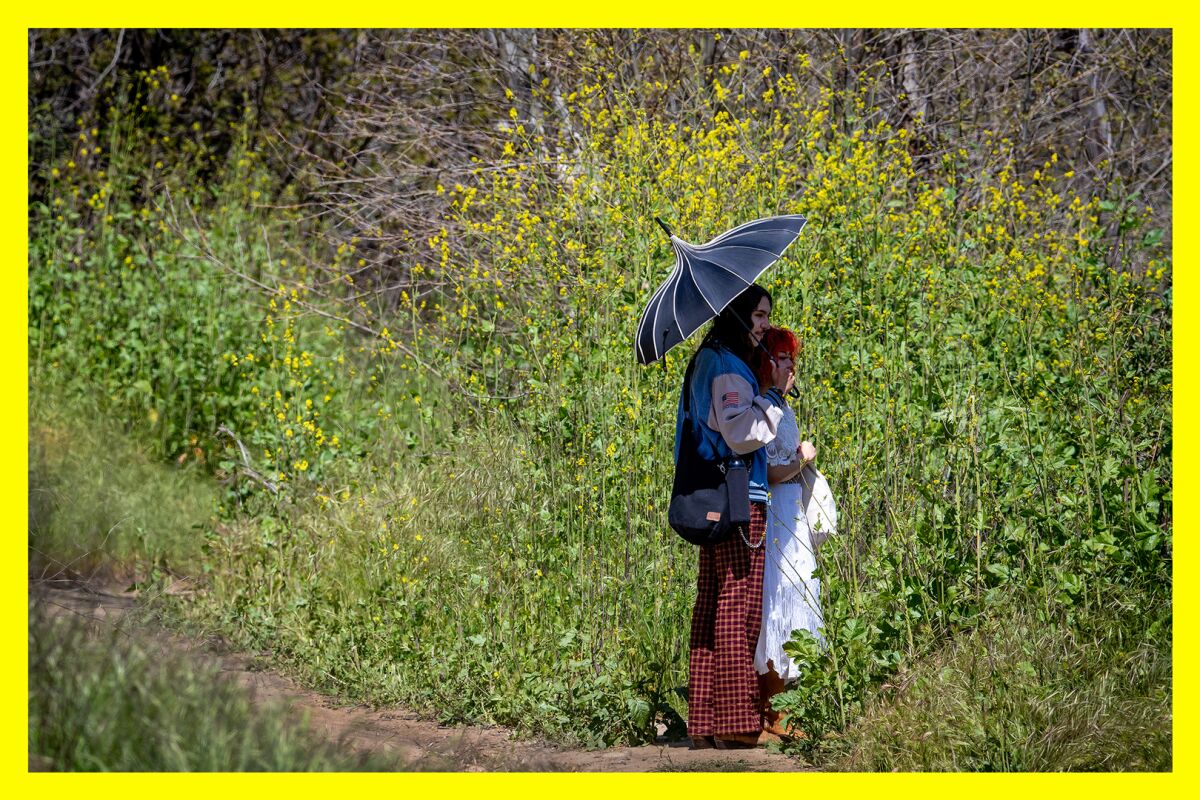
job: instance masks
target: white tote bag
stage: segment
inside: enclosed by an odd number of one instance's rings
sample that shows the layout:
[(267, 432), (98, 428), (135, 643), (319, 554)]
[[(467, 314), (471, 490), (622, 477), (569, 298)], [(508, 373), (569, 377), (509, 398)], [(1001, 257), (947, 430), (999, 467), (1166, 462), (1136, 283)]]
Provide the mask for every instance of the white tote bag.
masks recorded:
[(802, 500), (811, 533), (811, 543), (814, 553), (828, 537), (837, 534), (837, 508), (826, 477), (810, 464), (804, 467), (801, 473), (801, 482), (803, 489)]

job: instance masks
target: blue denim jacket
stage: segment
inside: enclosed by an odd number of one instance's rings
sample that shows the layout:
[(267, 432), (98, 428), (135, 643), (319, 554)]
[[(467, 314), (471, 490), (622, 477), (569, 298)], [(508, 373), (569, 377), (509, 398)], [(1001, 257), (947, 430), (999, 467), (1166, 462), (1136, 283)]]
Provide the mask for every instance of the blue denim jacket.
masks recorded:
[[(763, 395), (758, 394), (758, 382), (748, 365), (738, 356), (726, 348), (701, 347), (695, 355), (690, 382), (691, 392), (689, 414), (696, 426), (699, 455), (707, 459), (727, 458), (737, 450), (742, 453), (749, 466), (750, 500), (757, 502), (768, 502), (767, 464), (765, 447), (774, 437), (775, 426), (782, 415), (784, 400), (773, 386)], [(726, 418), (750, 415), (763, 424), (756, 426), (753, 438), (748, 434), (738, 441), (729, 442), (721, 432), (710, 425), (720, 412)], [(743, 391), (730, 392), (723, 398), (720, 411), (715, 405), (712, 394), (714, 381), (730, 374), (748, 383), (748, 396), (742, 397)], [(685, 415), (684, 402), (685, 393), (681, 390), (678, 408), (674, 455), (677, 463)]]

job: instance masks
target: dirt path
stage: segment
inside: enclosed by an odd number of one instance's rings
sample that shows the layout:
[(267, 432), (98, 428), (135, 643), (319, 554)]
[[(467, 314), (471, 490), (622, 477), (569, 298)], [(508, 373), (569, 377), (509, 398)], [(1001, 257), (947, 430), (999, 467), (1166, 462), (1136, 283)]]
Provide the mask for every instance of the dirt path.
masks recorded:
[[(253, 656), (225, 653), (211, 654), (219, 659), (222, 675), (246, 688), (255, 703), (283, 703), (296, 714), (305, 716), (312, 730), (338, 746), (395, 757), (413, 769), (440, 771), (651, 772), (663, 771), (806, 771), (813, 769), (801, 760), (763, 749), (735, 751), (691, 751), (685, 742), (660, 741), (652, 745), (594, 750), (563, 748), (543, 741), (513, 740), (503, 727), (443, 726), (400, 708), (378, 710), (341, 705), (334, 699), (302, 688), (284, 675), (256, 668)], [(97, 624), (128, 623), (127, 615), (138, 608), (138, 595), (113, 586), (93, 588), (75, 583), (41, 583), (30, 588), (55, 613), (79, 615)], [(193, 652), (205, 650), (205, 644), (159, 632), (164, 647)]]

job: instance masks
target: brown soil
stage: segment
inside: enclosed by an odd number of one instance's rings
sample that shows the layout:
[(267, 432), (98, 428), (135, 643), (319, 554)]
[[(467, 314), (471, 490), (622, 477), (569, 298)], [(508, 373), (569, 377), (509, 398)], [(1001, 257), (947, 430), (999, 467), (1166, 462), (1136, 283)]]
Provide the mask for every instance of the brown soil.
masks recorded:
[[(222, 675), (246, 688), (254, 703), (284, 703), (317, 734), (340, 747), (396, 758), (410, 769), (431, 771), (655, 772), (660, 771), (805, 771), (813, 769), (801, 760), (764, 749), (726, 751), (689, 749), (687, 742), (668, 742), (662, 739), (652, 745), (598, 749), (564, 748), (542, 740), (514, 740), (510, 731), (502, 727), (444, 726), (401, 708), (374, 709), (342, 704), (333, 698), (307, 690), (285, 676), (256, 666), (259, 660), (247, 654), (217, 652)], [(173, 635), (137, 620), (138, 594), (113, 585), (97, 588), (83, 583), (38, 581), (29, 588), (53, 613), (78, 615), (96, 624), (135, 624), (143, 634), (152, 634), (167, 648), (212, 656), (212, 644)]]

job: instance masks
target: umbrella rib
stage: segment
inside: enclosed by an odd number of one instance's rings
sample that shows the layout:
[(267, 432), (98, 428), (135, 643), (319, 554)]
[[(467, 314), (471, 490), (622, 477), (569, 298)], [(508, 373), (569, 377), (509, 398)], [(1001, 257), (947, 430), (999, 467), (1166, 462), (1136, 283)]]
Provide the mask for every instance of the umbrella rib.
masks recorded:
[[(646, 307), (646, 313), (642, 313), (642, 321), (637, 327), (639, 333), (643, 326), (648, 320), (650, 324), (650, 339), (656, 342), (655, 334), (658, 330), (659, 322), (659, 310), (663, 304), (655, 305), (655, 301), (660, 298), (679, 270), (679, 258), (676, 256), (676, 265), (665, 281), (659, 284), (659, 288), (654, 290), (654, 296), (650, 297), (650, 301)], [(637, 348), (644, 357), (647, 349), (642, 347), (642, 336), (637, 336)], [(659, 361), (659, 346), (654, 344), (654, 361)], [(650, 310), (653, 306), (654, 310), (653, 319), (650, 319)]]
[[(796, 231), (797, 236), (803, 228), (808, 220), (801, 215), (782, 215), (778, 217), (761, 218), (744, 223), (718, 236), (703, 246), (706, 246), (720, 242), (757, 224), (767, 222), (778, 222), (784, 219), (793, 219), (802, 220), (800, 226)], [(791, 228), (783, 225), (779, 225), (775, 227), (763, 227), (763, 230), (782, 230), (791, 232)]]
[[(693, 283), (696, 287), (697, 291), (713, 313), (714, 316), (720, 313), (713, 305), (699, 285), (693, 277)], [(678, 283), (677, 281), (672, 298), (673, 313), (675, 316), (676, 323), (680, 328), (681, 335), (684, 333), (679, 323), (677, 308), (677, 297)], [(687, 271), (691, 274), (691, 258), (685, 250), (684, 255)], [(698, 329), (699, 325), (684, 335), (685, 339)], [(700, 325), (705, 324), (701, 321)]]
[(647, 307), (642, 323), (639, 327), (638, 348), (644, 357), (645, 352), (642, 346), (640, 332), (644, 325), (649, 324), (651, 329), (651, 339), (654, 340), (654, 333), (657, 323), (657, 314), (661, 303), (656, 305), (656, 300), (659, 299), (674, 273), (663, 283), (659, 286)]
[[(748, 287), (753, 284), (753, 280), (748, 281), (748, 280), (736, 272), (715, 261), (706, 261), (706, 262), (725, 271), (744, 283)], [(709, 304), (710, 308), (712, 308), (711, 302)], [(718, 310), (714, 313), (720, 313)], [(703, 297), (703, 292), (700, 293)], [(755, 281), (758, 276), (756, 276)], [(707, 303), (707, 298), (705, 298)]]
[[(762, 247), (758, 245), (746, 244), (730, 243), (723, 237), (695, 247), (696, 250), (705, 251), (718, 248), (733, 247), (753, 247), (759, 249), (763, 249), (769, 252), (776, 252), (772, 249)], [(780, 253), (797, 240), (800, 234), (799, 232), (784, 228), (780, 228), (762, 232), (783, 233), (790, 235), (791, 239), (780, 249)]]
[[(653, 329), (657, 322), (657, 307), (654, 302), (660, 297), (664, 290), (666, 285), (670, 280), (670, 275), (668, 279), (659, 285), (642, 315), (638, 328), (637, 347), (639, 352), (644, 358), (645, 352), (641, 342), (641, 332), (648, 321), (651, 326), (651, 335), (653, 339)], [(652, 308), (655, 313), (651, 314)], [(654, 319), (650, 320), (653, 315)]]
[[(720, 310), (715, 308), (712, 303), (705, 294), (703, 290), (693, 277), (693, 282), (696, 286), (702, 298), (709, 307), (714, 315), (719, 314)], [(685, 252), (686, 266), (687, 271), (691, 274), (691, 255)], [(676, 316), (677, 322), (679, 318)]]
[[(735, 247), (741, 249), (754, 250), (771, 254), (778, 258), (782, 256), (783, 249), (778, 252), (772, 249), (749, 245), (721, 245), (722, 250)], [(709, 249), (697, 248), (698, 251), (706, 254), (711, 251)]]
[(713, 244), (724, 240), (732, 236), (737, 234), (763, 220), (753, 220), (725, 232), (716, 237), (707, 244)]
[[(649, 318), (651, 307), (654, 307), (653, 319), (649, 321), (651, 325), (651, 339), (655, 342), (654, 346), (655, 360), (662, 356), (658, 353), (658, 346), (656, 337), (658, 320), (658, 313), (661, 308), (661, 303), (655, 304), (665, 292), (667, 288), (680, 270), (680, 259), (676, 253), (675, 266), (671, 274), (657, 289), (648, 304), (644, 318)], [(638, 349), (644, 357), (645, 351), (638, 336)], [(643, 328), (640, 323), (639, 331)]]
[(671, 295), (672, 309), (672, 315), (681, 334), (683, 333), (682, 328), (679, 323), (679, 319), (677, 309), (677, 297), (679, 280), (690, 261), (687, 257), (686, 252), (684, 252), (681, 259), (676, 260), (679, 265), (678, 276), (675, 280)]
[[(665, 292), (672, 283), (677, 281), (682, 269), (682, 263), (679, 257), (678, 249), (676, 251), (676, 261), (674, 269), (672, 273), (662, 285), (654, 297), (657, 298), (661, 295), (665, 298)], [(655, 310), (653, 324), (651, 332), (655, 356), (655, 360), (662, 357), (663, 353), (658, 353), (658, 341), (657, 337), (658, 329), (658, 320), (662, 305), (661, 299)]]

